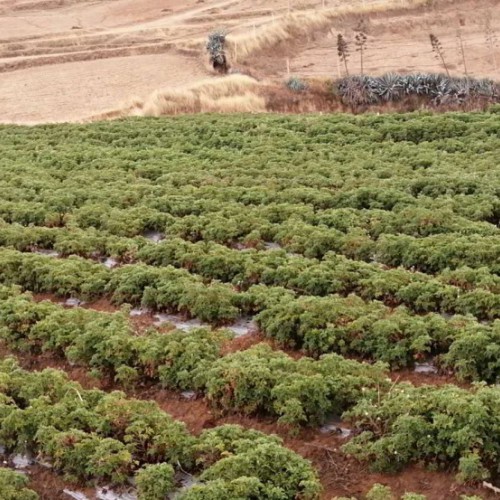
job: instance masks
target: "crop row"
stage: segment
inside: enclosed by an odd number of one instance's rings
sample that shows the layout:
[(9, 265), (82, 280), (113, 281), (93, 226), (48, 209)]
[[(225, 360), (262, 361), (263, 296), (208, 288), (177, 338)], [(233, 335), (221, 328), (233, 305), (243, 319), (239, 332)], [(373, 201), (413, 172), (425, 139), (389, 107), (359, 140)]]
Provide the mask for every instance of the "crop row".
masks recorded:
[[(71, 231), (58, 231), (44, 227), (1, 226), (1, 240), (16, 245), (21, 245), (28, 241), (56, 245), (68, 253), (75, 244), (71, 238), (80, 236), (84, 248), (94, 244), (97, 251), (107, 248), (116, 252), (126, 252), (127, 242), (117, 237), (133, 237), (143, 235), (150, 228), (158, 229), (169, 237), (179, 237), (192, 242), (213, 242), (231, 246), (238, 244), (257, 246), (270, 242), (275, 242), (291, 252), (299, 253), (311, 258), (322, 258), (329, 252), (336, 252), (354, 260), (375, 261), (392, 266), (402, 266), (430, 273), (466, 266), (476, 268), (488, 266), (493, 274), (500, 274), (500, 233), (494, 225), (484, 223), (484, 230), (471, 232), (441, 232), (434, 224), (434, 220), (440, 218), (430, 213), (420, 215), (416, 230), (411, 229), (412, 221), (402, 213), (397, 227), (388, 232), (379, 233), (377, 240), (364, 227), (358, 227), (352, 214), (340, 212), (323, 215), (320, 223), (315, 225), (305, 221), (300, 217), (300, 206), (289, 205), (288, 210), (282, 210), (285, 220), (278, 222), (254, 215), (253, 211), (241, 206), (231, 210), (175, 218), (167, 214), (150, 214), (148, 209), (142, 210), (143, 219), (138, 218), (136, 209), (114, 211), (119, 213), (119, 225), (107, 218), (105, 223), (100, 223), (99, 207), (92, 206), (84, 207), (91, 221), (79, 222), (80, 227), (91, 231), (78, 232), (76, 227)], [(381, 218), (376, 214), (369, 212), (363, 217), (373, 221)], [(424, 234), (418, 235), (420, 228)]]
[[(476, 234), (482, 236), (498, 235), (499, 230), (494, 224), (467, 218), (454, 212), (449, 206), (437, 203), (429, 206), (412, 204), (413, 197), (394, 193), (389, 200), (379, 199), (383, 194), (372, 193), (368, 187), (359, 188), (360, 202), (324, 208), (315, 206), (314, 197), (322, 195), (321, 191), (303, 195), (303, 199), (278, 203), (259, 204), (222, 200), (212, 198), (202, 199), (214, 193), (200, 193), (196, 200), (190, 196), (177, 194), (164, 200), (158, 199), (151, 201), (152, 207), (147, 204), (129, 207), (115, 207), (104, 202), (84, 204), (76, 206), (46, 208), (44, 201), (36, 202), (24, 200), (14, 201), (3, 200), (0, 206), (0, 218), (10, 223), (51, 227), (64, 225), (83, 229), (92, 227), (119, 236), (137, 236), (149, 229), (177, 228), (182, 231), (184, 218), (200, 233), (207, 224), (206, 217), (213, 219), (204, 232), (208, 235), (218, 232), (228, 241), (235, 240), (245, 235), (239, 224), (249, 233), (261, 225), (266, 231), (276, 233), (279, 226), (291, 218), (309, 225), (326, 227), (344, 233), (354, 229), (364, 232), (375, 240), (385, 234), (404, 234), (416, 237), (453, 233), (460, 235)], [(225, 230), (216, 224), (224, 217), (229, 225)]]
[(282, 423), (311, 425), (323, 423), (327, 415), (333, 412), (340, 413), (354, 403), (364, 390), (387, 384), (385, 370), (380, 366), (372, 366), (345, 359), (335, 354), (326, 355), (317, 361), (307, 358), (295, 361), (282, 352), (274, 352), (266, 345), (260, 345), (246, 351), (221, 357), (222, 345), (231, 337), (223, 331), (213, 332), (206, 329), (196, 329), (189, 332), (177, 331), (166, 334), (151, 330), (138, 337), (132, 329), (126, 316), (121, 313), (112, 314), (80, 309), (67, 309), (46, 301), (38, 303), (25, 294), (15, 296), (15, 290), (5, 288), (0, 306), (0, 335), (12, 348), (36, 354), (47, 351), (89, 368), (102, 376), (109, 376), (126, 385), (150, 381), (171, 389), (199, 391), (204, 394), (214, 407), (223, 412), (260, 413), (275, 415)]
[(156, 266), (172, 266), (196, 273), (206, 279), (228, 282), (244, 290), (254, 284), (260, 283), (269, 286), (282, 286), (299, 294), (324, 296), (337, 293), (344, 295), (354, 293), (367, 300), (383, 300), (388, 306), (405, 305), (417, 313), (436, 312), (451, 314), (471, 314), (480, 319), (493, 319), (500, 316), (500, 277), (492, 273), (485, 267), (477, 269), (467, 268), (448, 270), (435, 277), (402, 269), (387, 269), (379, 264), (356, 261), (328, 252), (321, 261), (299, 255), (289, 255), (284, 250), (264, 251), (253, 249), (237, 251), (215, 243), (205, 242), (192, 243), (178, 238), (173, 238), (154, 244), (143, 238), (128, 238), (112, 236), (86, 231), (32, 227), (28, 228), (15, 225), (0, 227), (0, 246), (12, 246), (22, 251), (33, 249), (55, 250), (62, 256), (73, 255), (103, 259), (108, 255), (126, 262), (137, 261)]
[[(30, 479), (24, 474), (10, 469), (2, 468), (0, 471), (0, 492), (2, 490), (3, 500), (39, 500), (38, 496), (34, 491), (27, 488)], [(156, 500), (162, 497), (164, 481), (169, 471), (168, 465), (160, 464), (161, 465), (149, 467), (150, 474), (142, 474), (137, 476), (137, 478), (149, 481), (155, 481), (160, 484), (151, 488), (146, 492), (151, 494)], [(395, 500), (395, 496), (390, 488), (376, 482), (371, 488), (365, 496), (366, 500)], [(247, 492), (244, 488), (226, 490), (225, 485), (221, 485), (221, 487), (215, 488), (209, 493), (214, 493), (216, 498), (221, 498), (224, 494), (229, 494), (233, 495), (247, 493), (251, 495), (255, 493), (263, 493), (257, 488), (253, 491), (251, 487)], [(401, 498), (401, 500), (428, 500), (426, 495), (410, 492), (406, 492)], [(468, 496), (462, 495), (460, 500), (481, 500), (480, 496)], [(347, 498), (341, 497), (336, 497), (332, 500), (355, 500), (354, 497)], [(143, 494), (143, 498), (146, 491), (144, 487)], [(202, 491), (203, 494), (207, 494), (207, 491)]]
[[(360, 356), (388, 362), (394, 367), (412, 365), (414, 360), (430, 354), (448, 353), (444, 359), (452, 363), (463, 377), (492, 381), (498, 377), (497, 363), (490, 348), (477, 351), (470, 356), (466, 347), (471, 340), (482, 347), (495, 346), (499, 321), (489, 324), (481, 324), (472, 317), (456, 316), (446, 319), (439, 314), (431, 313), (421, 316), (413, 314), (403, 306), (392, 309), (377, 301), (366, 302), (353, 295), (346, 297), (331, 295), (326, 297), (306, 296), (295, 296), (293, 292), (282, 287), (252, 286), (246, 291), (238, 292), (229, 285), (218, 282), (205, 284), (201, 278), (186, 271), (168, 266), (160, 268), (141, 264), (129, 265), (110, 271), (101, 265), (77, 258), (58, 259), (6, 250), (1, 252), (3, 258), (0, 270), (0, 283), (20, 285), (29, 290), (87, 297), (97, 297), (109, 292), (114, 303), (140, 305), (156, 310), (183, 313), (214, 325), (229, 323), (240, 316), (257, 314), (256, 323), (266, 335), (277, 340), (283, 345), (303, 349), (314, 356), (330, 352)], [(466, 356), (467, 362), (464, 366), (460, 359)]]
[(283, 446), (281, 439), (234, 425), (226, 425), (206, 430), (198, 437), (191, 435), (185, 426), (160, 409), (155, 402), (130, 399), (120, 392), (107, 393), (97, 390), (85, 390), (78, 384), (68, 380), (64, 372), (48, 369), (41, 372), (28, 372), (20, 369), (14, 360), (8, 358), (0, 361), (0, 374), (2, 379), (0, 409), (0, 439), (7, 450), (28, 451), (50, 461), (56, 471), (63, 473), (67, 479), (123, 484), (134, 474), (140, 500), (159, 500), (176, 488), (176, 473), (187, 471), (196, 476), (196, 484), (188, 489), (180, 490), (178, 499), (232, 498), (236, 491), (243, 497), (272, 498), (273, 494), (284, 499), (304, 498), (309, 499), (317, 498), (321, 487), (316, 475), (308, 462)]
[(218, 213), (220, 218), (232, 213), (251, 212), (254, 219), (284, 221), (283, 213), (291, 213), (308, 223), (342, 225), (342, 219), (376, 237), (382, 233), (401, 232), (414, 237), (444, 232), (489, 234), (500, 221), (500, 207), (496, 177), (496, 153), (499, 139), (497, 113), (435, 115), (416, 114), (394, 117), (385, 116), (265, 117), (197, 117), (188, 121), (183, 117), (72, 126), (0, 129), (3, 153), (0, 163), (3, 175), (0, 181), (0, 217), (10, 222), (56, 225), (67, 223), (104, 228), (116, 234), (133, 235), (153, 224), (163, 227), (172, 217), (197, 216)]
[[(150, 330), (140, 336), (133, 331), (124, 313), (111, 314), (81, 309), (67, 309), (47, 301), (35, 303), (28, 294), (20, 294), (13, 289), (3, 288), (0, 304), (0, 336), (11, 348), (36, 354), (47, 351), (90, 369), (97, 375), (112, 377), (126, 386), (148, 381), (176, 390), (194, 390), (205, 395), (214, 407), (225, 413), (270, 414), (278, 418), (280, 422), (293, 425), (314, 425), (323, 423), (329, 414), (339, 414), (354, 404), (363, 392), (375, 388), (380, 391), (387, 386), (386, 373), (383, 366), (366, 364), (348, 360), (336, 354), (325, 354), (317, 360), (302, 358), (296, 361), (279, 351), (273, 351), (266, 345), (259, 345), (245, 351), (221, 356), (223, 345), (231, 337), (224, 331), (211, 331), (201, 328), (187, 332), (175, 331), (168, 334)], [(499, 373), (497, 340), (499, 333), (497, 322), (492, 330), (479, 330), (467, 325), (451, 346), (443, 361), (464, 376), (498, 381)], [(410, 344), (424, 344), (428, 339), (422, 335), (423, 324), (414, 330), (414, 337), (394, 344), (379, 331), (360, 343), (371, 347), (378, 345), (382, 355), (384, 349), (399, 355)], [(317, 337), (324, 338), (320, 330), (315, 330)], [(439, 332), (439, 325), (434, 323), (434, 330)]]
[[(135, 346), (142, 354), (140, 377), (161, 378), (167, 387), (198, 387), (217, 410), (250, 414), (265, 413), (277, 416), (283, 424), (320, 423), (330, 416), (344, 413), (343, 418), (349, 421), (357, 434), (343, 449), (380, 471), (394, 471), (413, 463), (428, 463), (435, 467), (456, 468), (459, 481), (480, 481), (495, 473), (500, 457), (500, 439), (497, 430), (500, 425), (500, 392), (497, 386), (474, 386), (468, 390), (449, 385), (416, 387), (406, 383), (391, 383), (381, 366), (370, 366), (335, 355), (326, 355), (319, 360), (303, 358), (296, 361), (263, 345), (212, 360), (219, 338), (201, 330), (190, 334), (177, 332), (168, 335), (136, 338)], [(191, 438), (181, 425), (167, 417), (152, 403), (126, 400), (121, 393), (105, 394), (99, 391), (83, 391), (73, 384), (71, 391), (63, 376), (52, 371), (28, 375), (4, 361), (2, 389), (5, 397), (0, 415), (0, 439), (10, 449), (29, 446), (54, 459), (58, 469), (76, 477), (94, 477), (122, 483), (136, 465), (164, 462), (174, 465), (178, 462), (187, 470), (200, 465), (200, 458), (193, 460)], [(70, 359), (78, 359), (78, 345), (94, 346), (93, 366), (99, 365), (99, 331), (111, 341), (106, 345), (116, 350), (128, 339), (99, 324), (98, 313), (69, 311), (71, 317), (64, 317), (64, 323), (57, 323), (58, 310), (35, 323), (32, 317), (54, 307), (49, 304), (38, 304), (38, 311), (29, 308), (29, 301), (21, 297), (26, 303), (22, 314), (11, 314), (10, 324), (17, 322), (17, 346), (46, 348), (52, 340), (50, 332), (55, 330), (60, 348), (66, 346)], [(277, 453), (258, 447), (259, 440), (250, 431), (228, 430), (224, 427), (201, 434), (221, 453), (219, 433), (252, 435), (251, 444), (265, 473), (250, 467), (255, 476), (265, 475), (266, 481), (272, 481), (277, 469), (281, 488), (287, 484), (289, 499), (307, 483), (312, 493), (318, 488), (310, 469), (297, 457), (280, 447)], [(217, 463), (200, 477), (207, 480), (236, 479), (233, 473)], [(290, 480), (291, 470), (300, 466), (301, 480)], [(5, 371), (19, 373), (13, 385), (5, 375)], [(134, 371), (122, 365), (119, 376), (131, 375)], [(272, 461), (272, 465), (263, 465), (262, 453)], [(4, 338), (9, 336), (5, 325), (2, 329)], [(135, 377), (127, 378), (129, 383), (138, 377), (136, 366)], [(214, 448), (208, 452), (213, 458)]]

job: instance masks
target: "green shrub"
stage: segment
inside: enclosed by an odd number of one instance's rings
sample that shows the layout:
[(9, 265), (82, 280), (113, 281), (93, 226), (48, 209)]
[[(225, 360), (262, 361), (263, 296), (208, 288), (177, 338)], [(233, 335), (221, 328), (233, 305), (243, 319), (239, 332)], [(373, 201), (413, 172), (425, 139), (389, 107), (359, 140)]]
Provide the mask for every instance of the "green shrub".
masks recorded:
[(393, 495), (390, 487), (379, 484), (375, 484), (369, 491), (366, 495), (366, 500), (394, 500), (394, 495)]
[(162, 498), (166, 498), (169, 493), (173, 490), (175, 485), (174, 474), (174, 469), (169, 463), (159, 463), (145, 466), (136, 473), (135, 477), (138, 493), (139, 500), (157, 500)]
[(304, 91), (308, 89), (308, 84), (304, 81), (298, 77), (292, 76), (285, 83), (288, 89), (289, 89), (295, 92), (300, 92)]
[(7, 469), (1, 467), (0, 472), (0, 489), (3, 500), (36, 500), (40, 497), (34, 492), (26, 487), (29, 482), (29, 478), (24, 474)]

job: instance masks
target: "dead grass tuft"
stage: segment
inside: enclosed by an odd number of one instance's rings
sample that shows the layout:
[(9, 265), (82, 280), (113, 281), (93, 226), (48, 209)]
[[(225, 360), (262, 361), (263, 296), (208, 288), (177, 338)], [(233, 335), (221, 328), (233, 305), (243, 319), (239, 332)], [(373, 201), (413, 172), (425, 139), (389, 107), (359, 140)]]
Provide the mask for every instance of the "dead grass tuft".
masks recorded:
[(165, 89), (156, 91), (143, 101), (136, 98), (119, 109), (108, 111), (90, 119), (110, 119), (128, 116), (155, 116), (215, 112), (224, 113), (247, 112), (266, 112), (266, 102), (264, 97), (258, 95), (257, 90), (261, 85), (258, 81), (246, 75), (235, 74), (226, 77), (209, 79), (187, 88), (177, 89)]

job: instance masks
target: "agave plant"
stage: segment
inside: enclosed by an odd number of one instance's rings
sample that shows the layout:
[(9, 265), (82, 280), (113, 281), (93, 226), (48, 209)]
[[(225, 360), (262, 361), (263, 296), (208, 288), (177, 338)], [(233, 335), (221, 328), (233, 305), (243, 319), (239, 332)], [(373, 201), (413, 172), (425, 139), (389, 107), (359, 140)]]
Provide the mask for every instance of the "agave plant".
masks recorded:
[(405, 79), (398, 75), (394, 73), (388, 73), (374, 80), (374, 84), (375, 93), (379, 99), (389, 102), (390, 101), (395, 101), (400, 100), (404, 92)]
[(308, 83), (295, 76), (291, 76), (286, 82), (286, 86), (291, 90), (295, 92), (299, 92), (304, 91), (308, 89)]
[(337, 82), (338, 92), (345, 103), (359, 105), (380, 102), (392, 102), (400, 100), (405, 96), (413, 95), (428, 97), (435, 104), (463, 103), (471, 98), (482, 98), (496, 103), (500, 98), (500, 85), (488, 79), (474, 79), (467, 77), (451, 77), (441, 74), (427, 74), (419, 73), (407, 75), (401, 75), (389, 73), (379, 77), (357, 76), (346, 77)]
[(351, 105), (360, 105), (373, 104), (377, 102), (377, 96), (373, 91), (373, 82), (371, 77), (363, 76), (353, 76), (341, 79), (338, 83), (339, 94), (345, 103)]

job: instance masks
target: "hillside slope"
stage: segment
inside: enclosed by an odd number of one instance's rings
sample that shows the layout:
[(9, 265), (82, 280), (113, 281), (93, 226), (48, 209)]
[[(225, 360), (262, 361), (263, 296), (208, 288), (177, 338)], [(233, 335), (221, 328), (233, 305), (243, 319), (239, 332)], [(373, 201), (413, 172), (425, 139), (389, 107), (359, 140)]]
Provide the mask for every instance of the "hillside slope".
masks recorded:
[[(135, 97), (144, 98), (154, 90), (180, 88), (213, 76), (203, 54), (203, 39), (213, 27), (225, 26), (229, 31), (234, 66), (264, 79), (283, 79), (288, 71), (299, 76), (336, 77), (343, 72), (337, 61), (335, 42), (337, 33), (342, 32), (352, 43), (356, 26), (364, 19), (368, 38), (364, 70), (374, 74), (390, 71), (438, 71), (443, 69), (433, 55), (429, 42), (429, 33), (436, 33), (443, 45), (449, 70), (456, 74), (463, 74), (463, 59), (457, 45), (456, 30), (461, 29), (467, 68), (469, 75), (500, 78), (500, 50), (496, 33), (500, 32), (499, 2), (495, 0), (440, 1), (428, 2), (392, 0), (344, 2), (340, 0), (313, 0), (306, 2), (295, 0), (244, 1), (222, 0), (189, 0), (182, 2), (169, 0), (103, 0), (99, 1), (55, 0), (2, 0), (0, 4), (0, 102), (3, 122), (30, 123), (53, 121), (76, 121), (122, 104)], [(350, 72), (359, 72), (359, 54), (351, 46)]]

